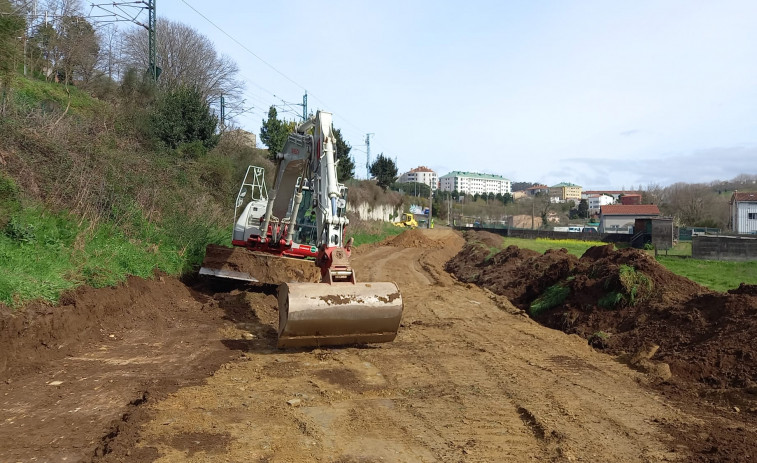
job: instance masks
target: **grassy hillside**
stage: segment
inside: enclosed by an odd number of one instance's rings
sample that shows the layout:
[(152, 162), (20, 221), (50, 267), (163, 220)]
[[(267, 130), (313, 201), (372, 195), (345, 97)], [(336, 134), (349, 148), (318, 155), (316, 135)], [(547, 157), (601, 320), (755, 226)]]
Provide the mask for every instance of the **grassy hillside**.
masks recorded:
[[(150, 92), (124, 88), (102, 101), (74, 87), (17, 77), (0, 128), (4, 140), (0, 147), (0, 303), (13, 307), (35, 298), (56, 302), (62, 291), (83, 284), (102, 287), (124, 280), (127, 275), (150, 277), (156, 270), (175, 275), (191, 270), (201, 263), (207, 243), (230, 245), (234, 198), (248, 164), (265, 167), (269, 189), (275, 170), (265, 151), (244, 145), (240, 139), (224, 138), (208, 153), (198, 153), (194, 146), (167, 149), (150, 137), (149, 116)], [(348, 230), (358, 243), (371, 242), (396, 229), (354, 219)], [(350, 201), (397, 202), (397, 197), (382, 198), (382, 191), (370, 182), (354, 181), (350, 183)]]
[(167, 150), (147, 139), (137, 120), (144, 120), (144, 109), (129, 106), (121, 101), (101, 101), (78, 89), (19, 77), (14, 87), (6, 117), (0, 118), (0, 133), (4, 133), (4, 142), (0, 149), (0, 263), (0, 302), (13, 306), (37, 297), (55, 302), (63, 290), (82, 284), (97, 286), (114, 284), (129, 275), (149, 277), (156, 270), (176, 275), (200, 263), (207, 243), (229, 243), (231, 228), (233, 196), (245, 168), (252, 163), (270, 167), (264, 151), (224, 141), (204, 156), (190, 157), (178, 150)]

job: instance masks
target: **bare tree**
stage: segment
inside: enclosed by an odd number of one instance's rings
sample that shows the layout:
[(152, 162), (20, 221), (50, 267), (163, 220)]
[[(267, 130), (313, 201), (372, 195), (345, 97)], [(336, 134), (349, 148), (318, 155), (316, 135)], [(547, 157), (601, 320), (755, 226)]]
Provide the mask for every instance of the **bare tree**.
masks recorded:
[(662, 208), (665, 213), (676, 218), (681, 225), (688, 226), (716, 226), (723, 228), (727, 223), (728, 209), (727, 198), (719, 195), (709, 186), (702, 184), (677, 183), (665, 188), (663, 197)]
[(61, 53), (60, 71), (63, 75), (63, 81), (67, 83), (71, 82), (75, 79), (87, 82), (92, 78), (100, 53), (99, 40), (92, 25), (84, 18), (79, 16), (67, 16), (61, 19), (58, 41), (58, 47)]
[[(163, 19), (157, 19), (157, 43), (156, 48), (158, 65), (162, 70), (158, 83), (159, 87), (168, 88), (183, 86), (197, 88), (207, 100), (209, 104), (216, 104), (222, 94), (231, 106), (241, 99), (243, 84), (238, 78), (238, 66), (231, 58), (217, 53), (213, 44), (208, 38), (191, 27), (179, 22)], [(148, 32), (141, 28), (134, 28), (125, 34), (123, 42), (123, 58), (126, 66), (141, 69), (148, 69)]]

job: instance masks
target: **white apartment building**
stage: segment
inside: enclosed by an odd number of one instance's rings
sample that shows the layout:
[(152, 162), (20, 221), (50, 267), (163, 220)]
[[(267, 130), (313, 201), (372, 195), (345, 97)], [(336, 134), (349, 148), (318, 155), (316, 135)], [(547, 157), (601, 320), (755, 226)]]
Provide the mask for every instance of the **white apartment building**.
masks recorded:
[(425, 166), (420, 166), (400, 175), (398, 182), (401, 183), (421, 183), (431, 186), (432, 191), (437, 190), (438, 184), (438, 177), (436, 172)]
[(608, 194), (597, 194), (589, 196), (586, 198), (588, 205), (588, 210), (590, 214), (596, 214), (600, 213), (601, 206), (611, 205), (615, 203), (614, 197)]
[(479, 194), (479, 195), (491, 193), (496, 194), (501, 194), (512, 193), (511, 185), (511, 181), (499, 175), (486, 174), (457, 171), (453, 171), (439, 178), (440, 191), (456, 191), (470, 195)]

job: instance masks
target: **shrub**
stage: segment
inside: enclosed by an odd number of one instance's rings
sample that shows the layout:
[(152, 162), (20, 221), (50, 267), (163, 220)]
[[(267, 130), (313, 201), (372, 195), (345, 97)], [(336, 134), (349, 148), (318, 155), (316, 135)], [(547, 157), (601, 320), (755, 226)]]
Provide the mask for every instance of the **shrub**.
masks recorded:
[(19, 210), (20, 206), (19, 190), (15, 182), (9, 177), (0, 172), (0, 228), (7, 225), (11, 215), (12, 215)]
[(199, 90), (185, 87), (180, 87), (160, 95), (150, 118), (151, 130), (156, 138), (172, 149), (176, 149), (183, 145), (182, 154), (192, 157), (199, 157), (218, 143), (219, 135), (215, 134), (219, 119), (211, 113), (209, 105)]

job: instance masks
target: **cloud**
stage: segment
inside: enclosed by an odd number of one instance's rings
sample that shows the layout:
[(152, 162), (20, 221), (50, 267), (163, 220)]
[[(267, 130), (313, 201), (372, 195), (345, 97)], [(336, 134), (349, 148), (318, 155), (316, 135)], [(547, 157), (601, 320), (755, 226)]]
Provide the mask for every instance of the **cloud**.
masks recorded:
[(757, 174), (757, 146), (735, 146), (733, 147), (716, 147), (699, 150), (690, 153), (670, 154), (652, 158), (640, 158), (628, 157), (624, 159), (570, 158), (560, 160), (555, 169), (549, 172), (548, 177), (556, 183), (564, 180), (579, 184), (587, 189), (606, 188), (619, 189), (624, 186), (628, 189), (632, 186), (655, 184), (664, 186), (679, 182), (694, 183), (708, 183), (718, 180), (729, 180), (741, 174)]
[(621, 132), (620, 133), (621, 136), (627, 136), (625, 137), (636, 135), (640, 133), (641, 131), (637, 129), (631, 129), (633, 130), (629, 130)]

